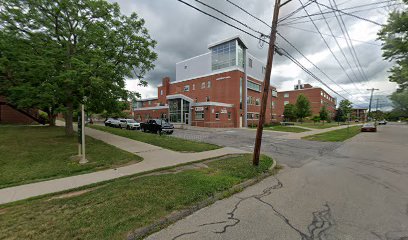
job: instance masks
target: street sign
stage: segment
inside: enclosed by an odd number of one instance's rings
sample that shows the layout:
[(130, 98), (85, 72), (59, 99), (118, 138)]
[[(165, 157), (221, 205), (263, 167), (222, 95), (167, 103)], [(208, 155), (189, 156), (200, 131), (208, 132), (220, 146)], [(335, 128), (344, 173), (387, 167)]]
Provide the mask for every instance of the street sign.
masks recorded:
[(77, 129), (78, 137), (78, 143), (81, 144), (82, 144), (82, 119), (81, 114), (78, 114), (78, 131)]

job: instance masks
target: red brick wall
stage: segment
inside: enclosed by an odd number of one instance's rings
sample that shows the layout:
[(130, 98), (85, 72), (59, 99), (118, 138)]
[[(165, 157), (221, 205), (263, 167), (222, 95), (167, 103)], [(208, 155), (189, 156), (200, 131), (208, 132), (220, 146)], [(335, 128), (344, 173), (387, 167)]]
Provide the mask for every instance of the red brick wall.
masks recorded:
[[(298, 96), (301, 94), (305, 95), (309, 100), (311, 104), (312, 115), (318, 115), (320, 110), (325, 102), (329, 112), (331, 112), (332, 118), (335, 116), (335, 102), (328, 99), (321, 95), (321, 91), (322, 92), (332, 98), (327, 92), (320, 88), (307, 88), (302, 90), (286, 91), (278, 92), (277, 107), (278, 120), (283, 121), (282, 117), (284, 109), (284, 102), (287, 101), (292, 104), (295, 104)], [(289, 97), (287, 98), (284, 97), (285, 93), (289, 93)], [(322, 103), (323, 100), (323, 104)]]
[[(197, 102), (207, 102), (207, 97), (209, 97), (209, 102), (217, 102), (231, 104), (233, 105), (233, 109), (228, 108), (228, 111), (231, 112), (231, 120), (227, 119), (227, 113), (223, 114), (220, 113), (220, 120), (215, 120), (215, 113), (218, 109), (220, 112), (223, 107), (207, 106), (206, 111), (210, 111), (214, 108), (214, 113), (210, 112), (205, 114), (206, 120), (195, 121), (193, 117), (195, 114), (193, 109), (192, 111), (192, 125), (211, 127), (239, 127), (241, 114), (243, 116), (246, 100), (245, 89), (243, 89), (243, 100), (242, 111), (240, 108), (240, 78), (244, 79), (244, 73), (238, 70), (227, 72), (176, 83), (170, 83), (170, 79), (167, 77), (163, 79), (162, 86), (158, 87), (158, 101), (152, 101), (152, 105), (145, 104), (143, 107), (150, 107), (157, 106), (157, 103), (167, 103), (166, 95), (182, 94), (192, 99)], [(274, 111), (271, 108), (272, 99), (277, 99), (271, 96), (271, 92), (274, 87), (270, 88), (266, 114), (266, 123), (271, 123), (271, 116)], [(261, 99), (262, 93), (248, 89), (248, 95)], [(260, 106), (248, 105), (248, 112), (260, 112)], [(262, 85), (262, 82), (249, 77), (250, 80)], [(185, 85), (189, 85), (189, 91), (184, 91)], [(135, 112), (135, 114), (141, 113), (142, 114), (147, 111), (139, 111), (141, 110)], [(149, 113), (153, 116), (153, 111), (149, 109)], [(210, 82), (210, 88), (208, 88), (208, 82)], [(205, 87), (202, 87), (204, 83)]]
[(11, 124), (31, 124), (35, 123), (35, 121), (27, 116), (23, 114), (18, 111), (7, 105), (0, 105), (0, 123)]

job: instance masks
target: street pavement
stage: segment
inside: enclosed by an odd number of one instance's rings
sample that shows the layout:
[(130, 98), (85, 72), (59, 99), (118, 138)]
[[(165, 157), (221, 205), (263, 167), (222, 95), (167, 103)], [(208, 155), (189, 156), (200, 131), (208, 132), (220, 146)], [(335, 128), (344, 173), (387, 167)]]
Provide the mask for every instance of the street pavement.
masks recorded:
[[(186, 218), (148, 237), (149, 240), (172, 239), (268, 239), (291, 240), (295, 239), (308, 240), (355, 240), (408, 240), (408, 125), (390, 124), (385, 126), (379, 126), (378, 133), (362, 133), (342, 144), (327, 145), (316, 143), (308, 153), (305, 149), (308, 145), (301, 140), (286, 142), (280, 145), (272, 140), (265, 144), (267, 150), (271, 143), (276, 144), (279, 151), (285, 151), (288, 144), (295, 148), (297, 142), (302, 147), (296, 151), (295, 158), (303, 152), (311, 157), (306, 161), (297, 160), (285, 162), (295, 167), (286, 166), (278, 175), (270, 177), (240, 193), (202, 209)], [(205, 140), (211, 142), (215, 141), (210, 134)], [(280, 158), (284, 159), (285, 154), (280, 153)], [(216, 135), (229, 135), (225, 132)]]
[[(289, 166), (290, 167), (300, 167), (309, 162), (316, 157), (324, 155), (324, 154), (332, 151), (342, 145), (342, 143), (305, 141), (298, 139), (291, 139), (294, 134), (290, 133), (265, 130), (264, 129), (261, 149), (262, 153), (272, 157), (280, 164)], [(211, 143), (216, 144), (221, 146), (237, 148), (247, 151), (252, 152), (254, 147), (256, 131), (253, 129), (228, 129), (206, 130), (204, 131), (199, 129), (189, 130), (180, 130), (182, 129), (174, 131), (174, 136), (182, 138)], [(317, 129), (320, 131), (330, 131), (334, 129)], [(312, 134), (312, 132), (307, 132), (308, 134)]]

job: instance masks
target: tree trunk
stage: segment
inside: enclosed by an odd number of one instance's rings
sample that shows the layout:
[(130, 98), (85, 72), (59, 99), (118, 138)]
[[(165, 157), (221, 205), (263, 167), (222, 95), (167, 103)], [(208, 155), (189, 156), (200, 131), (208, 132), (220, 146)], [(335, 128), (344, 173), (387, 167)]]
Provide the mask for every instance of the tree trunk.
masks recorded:
[(67, 109), (64, 115), (65, 121), (65, 132), (67, 136), (71, 136), (74, 135), (73, 124), (73, 103), (71, 102), (69, 103), (67, 103)]
[(56, 126), (56, 115), (52, 113), (48, 113), (48, 118), (49, 126)]

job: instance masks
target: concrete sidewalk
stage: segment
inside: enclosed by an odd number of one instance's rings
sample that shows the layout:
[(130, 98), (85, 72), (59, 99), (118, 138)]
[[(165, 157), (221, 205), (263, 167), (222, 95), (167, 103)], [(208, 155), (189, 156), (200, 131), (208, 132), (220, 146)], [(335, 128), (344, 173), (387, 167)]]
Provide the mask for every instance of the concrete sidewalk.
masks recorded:
[[(280, 136), (277, 138), (286, 139), (301, 139), (301, 138), (306, 136), (318, 134), (336, 130), (343, 129), (349, 127), (362, 125), (360, 124), (356, 124), (352, 125), (343, 125), (336, 127), (327, 128), (323, 129), (311, 129), (311, 131), (304, 132), (298, 133), (290, 133), (286, 135)], [(310, 129), (309, 127), (308, 129)]]
[(138, 163), (122, 167), (85, 174), (52, 180), (35, 183), (0, 189), (0, 204), (3, 204), (28, 198), (42, 195), (76, 188), (121, 177), (177, 165), (206, 159), (223, 156), (229, 154), (240, 154), (248, 152), (242, 150), (228, 147), (209, 151), (194, 153), (184, 153), (176, 152), (133, 140), (90, 128), (86, 128), (86, 134), (96, 139), (98, 139), (126, 151), (135, 153), (145, 159)]

